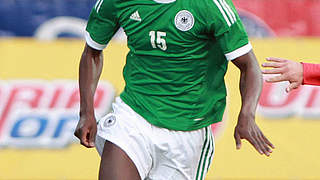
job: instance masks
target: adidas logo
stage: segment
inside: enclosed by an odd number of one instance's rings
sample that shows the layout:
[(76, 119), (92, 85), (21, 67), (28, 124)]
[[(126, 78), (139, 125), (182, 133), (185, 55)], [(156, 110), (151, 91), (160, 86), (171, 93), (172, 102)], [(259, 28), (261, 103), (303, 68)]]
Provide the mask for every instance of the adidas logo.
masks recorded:
[(131, 13), (130, 19), (137, 21), (141, 21), (140, 14), (139, 16), (138, 10), (136, 11), (132, 14)]

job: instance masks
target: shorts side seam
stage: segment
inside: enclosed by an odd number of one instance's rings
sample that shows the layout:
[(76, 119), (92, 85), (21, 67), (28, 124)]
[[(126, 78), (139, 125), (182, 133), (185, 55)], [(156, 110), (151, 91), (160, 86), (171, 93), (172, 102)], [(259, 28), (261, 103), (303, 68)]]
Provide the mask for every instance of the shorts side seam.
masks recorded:
[(209, 146), (206, 150), (206, 153), (204, 161), (202, 167), (200, 180), (203, 180), (204, 179), (207, 172), (208, 167), (209, 167), (211, 162), (210, 161), (213, 149), (213, 142), (212, 133), (211, 128), (210, 130), (207, 126), (208, 132)]
[(195, 180), (198, 180), (201, 173), (200, 171), (202, 162), (205, 160), (203, 160), (204, 156), (205, 150), (207, 147), (209, 142), (208, 139), (208, 131), (206, 127), (205, 129), (205, 138), (202, 149), (200, 158), (198, 164), (196, 175)]
[(212, 132), (211, 130), (210, 134), (212, 141), (212, 149), (208, 164), (206, 172), (207, 171), (208, 173), (209, 169), (210, 165), (211, 165), (212, 161), (215, 151), (215, 144), (214, 137), (212, 133)]

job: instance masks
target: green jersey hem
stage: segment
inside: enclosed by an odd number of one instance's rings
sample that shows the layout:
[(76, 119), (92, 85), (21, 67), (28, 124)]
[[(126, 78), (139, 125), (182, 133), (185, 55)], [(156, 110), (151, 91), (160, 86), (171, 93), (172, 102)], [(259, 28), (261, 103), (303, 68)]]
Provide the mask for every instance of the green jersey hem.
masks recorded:
[[(151, 124), (158, 127), (163, 128), (170, 129), (168, 130), (183, 131), (191, 131), (200, 129), (208, 126), (215, 123), (221, 122), (224, 113), (225, 105), (225, 100), (216, 107), (221, 110), (212, 116), (211, 115), (211, 114), (200, 121), (199, 122), (198, 124), (190, 126), (190, 124), (189, 123), (187, 127), (182, 124), (178, 124), (170, 123), (170, 121), (161, 120), (151, 117), (150, 117), (143, 111), (144, 110), (137, 107), (139, 107), (126, 93), (123, 92), (119, 95), (123, 102), (124, 102), (133, 110)], [(221, 111), (222, 108), (224, 110), (222, 111)]]

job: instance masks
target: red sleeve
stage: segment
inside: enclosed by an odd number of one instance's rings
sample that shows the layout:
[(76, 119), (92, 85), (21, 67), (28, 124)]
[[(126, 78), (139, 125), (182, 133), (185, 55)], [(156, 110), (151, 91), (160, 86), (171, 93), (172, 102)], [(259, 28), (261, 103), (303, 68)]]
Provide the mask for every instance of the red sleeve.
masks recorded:
[(320, 86), (320, 64), (303, 63), (302, 61), (303, 69), (303, 83), (301, 84), (310, 85), (316, 85)]

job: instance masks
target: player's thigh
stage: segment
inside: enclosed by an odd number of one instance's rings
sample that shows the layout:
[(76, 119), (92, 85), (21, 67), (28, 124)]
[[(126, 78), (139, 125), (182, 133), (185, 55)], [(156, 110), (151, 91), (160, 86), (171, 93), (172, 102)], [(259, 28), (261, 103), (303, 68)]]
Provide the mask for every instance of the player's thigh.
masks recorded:
[(101, 158), (99, 177), (100, 180), (128, 180), (126, 179), (135, 180), (140, 180), (140, 176), (137, 169), (135, 165), (125, 152), (119, 147), (116, 145), (108, 141), (105, 141), (105, 143), (103, 151)]
[[(108, 174), (115, 176), (121, 176), (121, 179), (128, 179), (123, 177), (128, 175), (127, 170), (129, 167), (129, 175), (134, 174), (131, 170), (136, 168), (139, 174), (141, 179), (145, 179), (152, 165), (152, 158), (149, 151), (150, 147), (150, 142), (148, 138), (151, 131), (151, 126), (145, 120), (141, 120), (137, 114), (118, 97), (113, 105), (113, 112), (108, 114), (99, 121), (95, 144), (97, 150), (101, 156), (101, 177), (108, 176)], [(104, 172), (109, 172), (109, 170), (113, 172), (107, 174)]]

